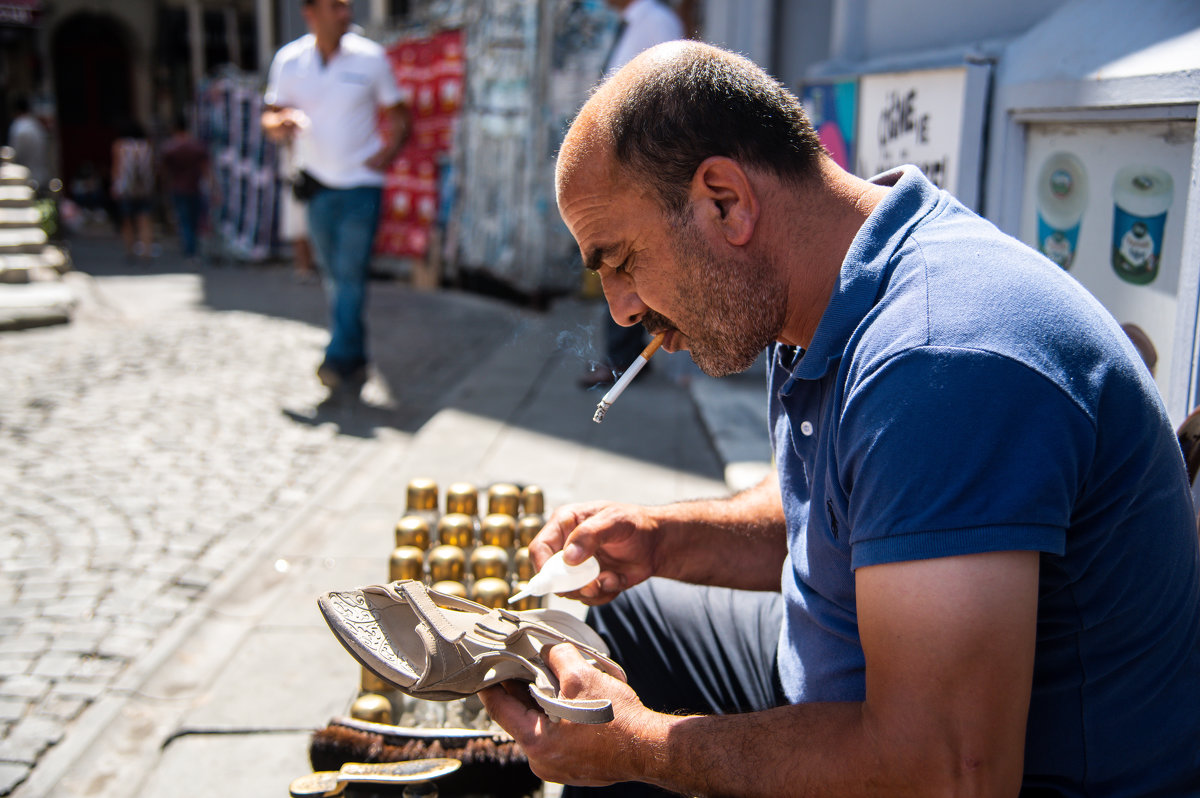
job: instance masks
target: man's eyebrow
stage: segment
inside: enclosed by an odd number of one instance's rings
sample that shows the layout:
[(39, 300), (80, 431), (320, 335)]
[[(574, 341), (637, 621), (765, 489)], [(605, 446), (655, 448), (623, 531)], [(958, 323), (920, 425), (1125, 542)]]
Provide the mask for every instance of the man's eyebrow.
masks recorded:
[(589, 251), (584, 260), (584, 267), (591, 271), (598, 271), (605, 260), (613, 255), (618, 249), (620, 245), (614, 244), (607, 244), (595, 247)]

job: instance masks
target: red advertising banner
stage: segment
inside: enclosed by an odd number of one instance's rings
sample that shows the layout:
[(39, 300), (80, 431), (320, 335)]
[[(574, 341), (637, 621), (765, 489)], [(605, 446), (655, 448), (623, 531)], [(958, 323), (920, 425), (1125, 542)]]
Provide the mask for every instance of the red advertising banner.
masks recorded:
[(408, 140), (386, 174), (380, 223), (375, 245), (377, 253), (424, 258), (428, 248), (431, 229), (437, 217), (439, 203), (438, 182), (438, 160), (451, 149), (454, 128), (462, 101), (465, 71), (462, 31), (455, 30), (440, 33), (428, 38), (400, 40), (387, 49), (397, 82), (409, 105), (412, 129)]

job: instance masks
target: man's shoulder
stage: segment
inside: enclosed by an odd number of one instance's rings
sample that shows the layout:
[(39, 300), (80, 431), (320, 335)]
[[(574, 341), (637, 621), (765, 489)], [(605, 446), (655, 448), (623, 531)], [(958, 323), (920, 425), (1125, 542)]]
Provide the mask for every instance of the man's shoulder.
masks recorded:
[(374, 58), (383, 58), (385, 53), (384, 48), (378, 43), (364, 36), (348, 31), (339, 42), (339, 48), (350, 55)]
[(275, 57), (276, 61), (281, 62), (294, 60), (315, 47), (315, 37), (311, 34), (306, 34), (282, 46), (277, 52)]

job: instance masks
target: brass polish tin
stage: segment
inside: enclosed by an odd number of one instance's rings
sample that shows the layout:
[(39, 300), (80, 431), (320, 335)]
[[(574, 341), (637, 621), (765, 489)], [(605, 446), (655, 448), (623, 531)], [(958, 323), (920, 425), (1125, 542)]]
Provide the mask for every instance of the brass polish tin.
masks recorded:
[(392, 685), (364, 666), (361, 670), (360, 688), (363, 693), (383, 693), (395, 689)]
[(514, 572), (517, 579), (523, 582), (529, 580), (535, 572), (529, 552), (527, 547), (523, 546), (516, 550), (514, 557)]
[(444, 515), (438, 522), (438, 543), (445, 545), (450, 545), (465, 548), (471, 546), (473, 542), (475, 525), (471, 516), (459, 513)]
[(478, 516), (478, 491), (476, 485), (466, 482), (459, 482), (449, 485), (446, 491), (445, 505), (447, 514), (459, 513), (471, 516)]
[(498, 483), (491, 486), (488, 491), (488, 513), (493, 514), (497, 513), (509, 515), (515, 518), (519, 515), (520, 501), (520, 491), (517, 486), (510, 483)]
[(353, 703), (350, 709), (350, 716), (356, 719), (376, 723), (391, 724), (391, 702), (385, 697), (376, 693), (365, 693), (357, 698)]
[(480, 540), (485, 545), (497, 546), (508, 549), (513, 548), (516, 538), (516, 522), (511, 515), (500, 513), (493, 513), (488, 515), (482, 520), (480, 528)]
[(407, 512), (436, 511), (438, 506), (438, 487), (435, 480), (426, 478), (417, 478), (408, 482), (406, 504)]
[(435, 581), (431, 586), (433, 590), (467, 600), (468, 594), (465, 586), (461, 581), (449, 580)]
[(389, 581), (410, 580), (421, 580), (424, 572), (425, 552), (417, 546), (410, 546), (406, 545), (395, 548), (390, 556), (389, 563)]
[(521, 517), (517, 523), (517, 529), (516, 533), (517, 545), (522, 546), (528, 546), (545, 525), (545, 520), (543, 516), (539, 514), (530, 514)]
[(508, 577), (509, 563), (509, 557), (506, 549), (493, 545), (485, 545), (475, 548), (471, 553), (469, 559), (470, 570), (475, 579), (479, 580), (490, 577), (495, 577), (504, 579)]
[(511, 594), (508, 582), (498, 577), (486, 577), (475, 581), (471, 597), (478, 603), (490, 608), (498, 608), (505, 607), (508, 598)]
[(520, 492), (521, 508), (523, 514), (534, 514), (541, 515), (545, 513), (545, 504), (544, 495), (541, 487), (534, 485), (528, 485)]
[(395, 543), (396, 547), (405, 546), (414, 546), (425, 551), (429, 548), (431, 540), (431, 532), (428, 520), (422, 516), (412, 515), (405, 515), (397, 523), (395, 529)]
[(447, 580), (463, 582), (465, 571), (466, 560), (463, 548), (452, 545), (439, 545), (430, 552), (428, 558), (429, 575), (432, 581), (437, 582)]

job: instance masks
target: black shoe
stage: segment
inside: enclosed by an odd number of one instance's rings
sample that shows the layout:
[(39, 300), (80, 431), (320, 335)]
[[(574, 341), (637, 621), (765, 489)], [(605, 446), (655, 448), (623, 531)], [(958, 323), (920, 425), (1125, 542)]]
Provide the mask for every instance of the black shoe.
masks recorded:
[(365, 363), (346, 368), (326, 360), (318, 368), (316, 372), (319, 381), (332, 392), (336, 391), (359, 392), (367, 380), (367, 367)]

